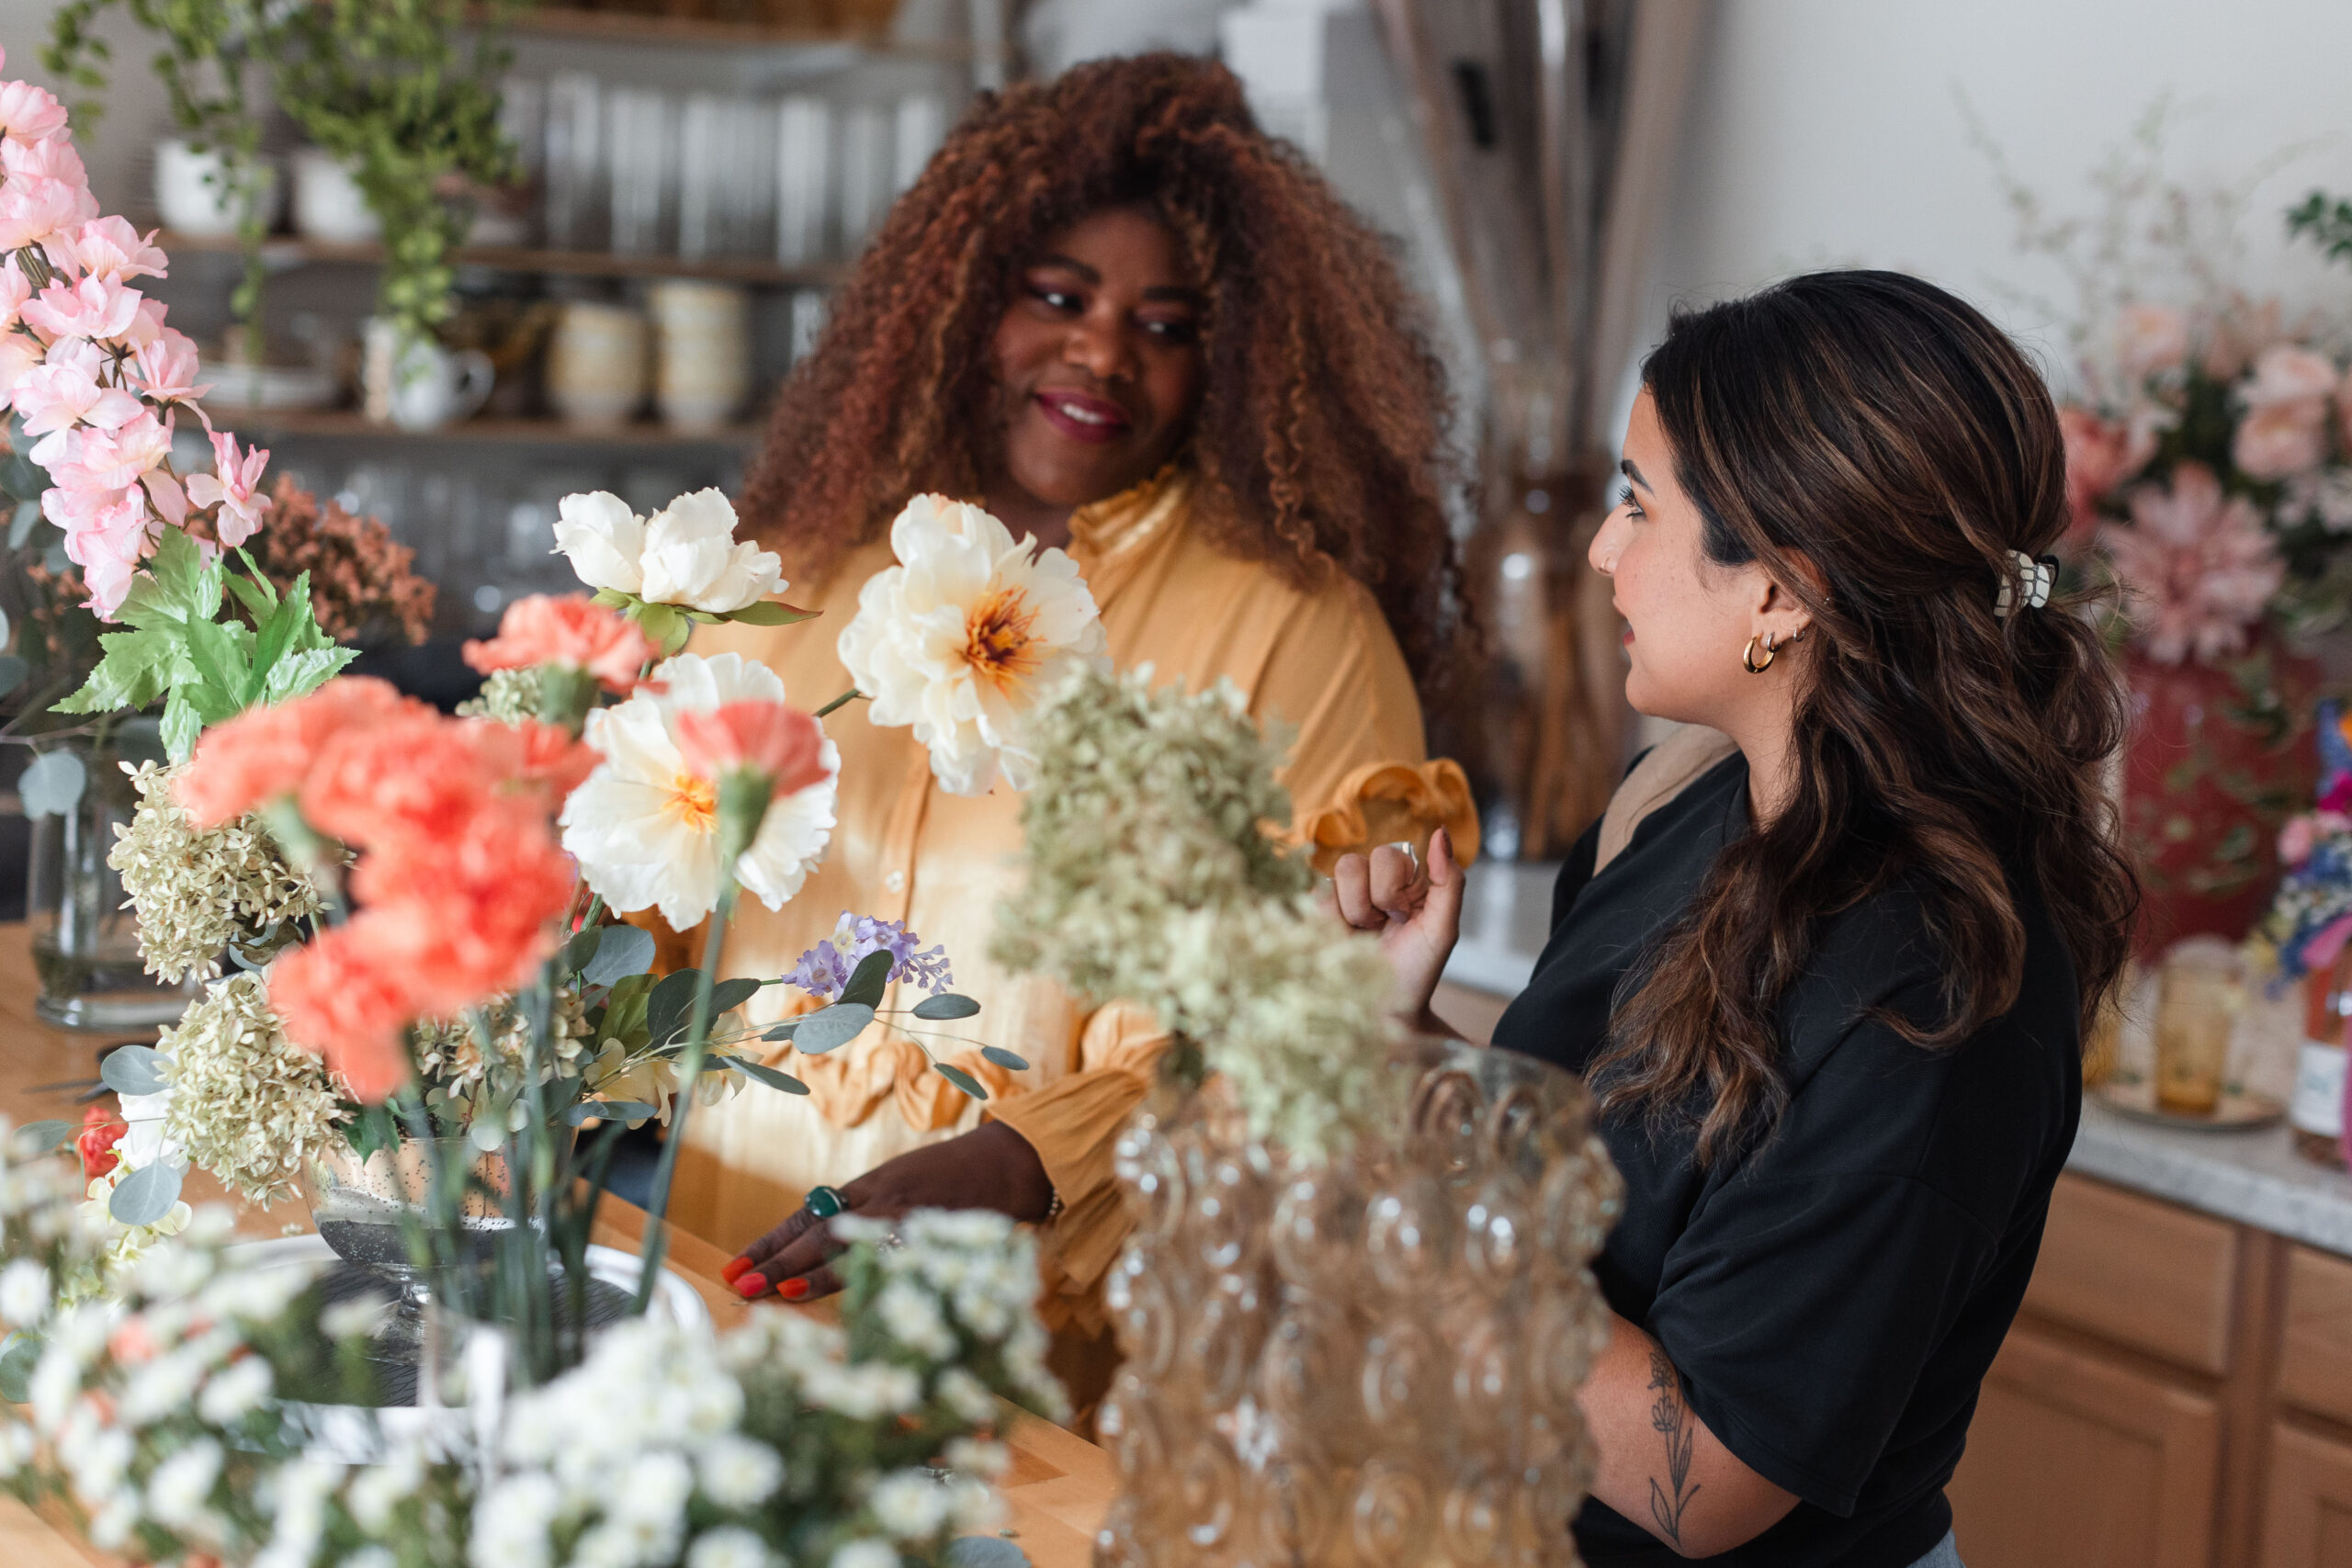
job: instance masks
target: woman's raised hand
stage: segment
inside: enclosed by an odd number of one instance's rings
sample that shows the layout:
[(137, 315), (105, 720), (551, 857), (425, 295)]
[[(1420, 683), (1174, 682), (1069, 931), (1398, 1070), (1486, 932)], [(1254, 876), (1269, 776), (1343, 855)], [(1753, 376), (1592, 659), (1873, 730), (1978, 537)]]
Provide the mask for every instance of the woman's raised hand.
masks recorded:
[(1426, 866), (1418, 863), (1408, 848), (1396, 843), (1379, 846), (1369, 855), (1343, 855), (1333, 868), (1332, 895), (1338, 914), (1352, 928), (1376, 933), (1396, 975), (1395, 1010), (1416, 1026), (1433, 1032), (1453, 1032), (1435, 1021), (1429, 1010), (1430, 1000), (1458, 936), (1465, 877), (1453, 857), (1449, 834), (1441, 827), (1431, 835)]

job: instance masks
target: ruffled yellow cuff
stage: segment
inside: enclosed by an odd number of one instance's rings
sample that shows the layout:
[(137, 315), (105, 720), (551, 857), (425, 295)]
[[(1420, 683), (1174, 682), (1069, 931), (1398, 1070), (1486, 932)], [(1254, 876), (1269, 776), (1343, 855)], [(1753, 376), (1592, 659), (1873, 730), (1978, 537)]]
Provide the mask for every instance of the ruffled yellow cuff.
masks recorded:
[(1475, 860), (1479, 845), (1479, 823), (1465, 773), (1452, 759), (1438, 758), (1417, 765), (1395, 762), (1365, 764), (1344, 776), (1330, 805), (1299, 818), (1296, 836), (1309, 848), (1312, 866), (1327, 876), (1342, 854), (1365, 852), (1378, 844), (1410, 841), (1417, 854), (1425, 854), (1430, 836), (1441, 826), (1447, 829), (1457, 863)]

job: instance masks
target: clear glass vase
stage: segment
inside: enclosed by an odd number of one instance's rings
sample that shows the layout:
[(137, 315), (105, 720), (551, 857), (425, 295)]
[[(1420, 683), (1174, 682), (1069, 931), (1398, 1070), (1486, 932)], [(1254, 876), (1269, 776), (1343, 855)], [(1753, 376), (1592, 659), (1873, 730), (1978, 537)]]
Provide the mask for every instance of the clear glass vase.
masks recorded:
[(1217, 1081), (1190, 1094), (1164, 1084), (1123, 1136), (1114, 1157), (1138, 1224), (1107, 1292), (1125, 1359), (1099, 1419), (1123, 1487), (1097, 1540), (1096, 1562), (1117, 1568), (1219, 1564), (1575, 1564), (1567, 1525), (1589, 1482), (1593, 1455), (1574, 1397), (1607, 1334), (1606, 1310), (1588, 1266), (1616, 1213), (1622, 1184), (1589, 1124), (1589, 1099), (1578, 1079), (1530, 1057), (1421, 1039), (1397, 1046), (1394, 1065), (1411, 1087), (1397, 1123), (1322, 1167), (1251, 1140)]
[(92, 1031), (143, 1031), (176, 1021), (199, 988), (194, 981), (168, 986), (147, 973), (140, 952), (137, 917), (128, 907), (119, 876), (107, 863), (120, 828), (128, 826), (140, 801), (122, 765), (165, 760), (155, 719), (131, 716), (90, 734), (67, 737), (40, 749), (67, 754), (81, 770), (81, 784), (71, 804), (31, 822), (27, 918), (39, 988), (35, 1007), (40, 1018), (65, 1028)]

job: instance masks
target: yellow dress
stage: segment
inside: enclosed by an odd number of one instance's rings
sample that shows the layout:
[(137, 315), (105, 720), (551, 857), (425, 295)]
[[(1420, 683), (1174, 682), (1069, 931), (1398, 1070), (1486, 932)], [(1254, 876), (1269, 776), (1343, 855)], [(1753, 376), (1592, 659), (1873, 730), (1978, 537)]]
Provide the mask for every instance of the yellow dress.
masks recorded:
[[(855, 702), (824, 720), (842, 756), (837, 827), (825, 860), (780, 913), (745, 898), (727, 942), (726, 974), (774, 978), (830, 933), (844, 911), (906, 922), (926, 946), (945, 945), (957, 990), (982, 1004), (978, 1016), (940, 1028), (1013, 1051), (1031, 1065), (1016, 1074), (983, 1061), (976, 1045), (931, 1043), (989, 1089), (985, 1111), (1014, 1126), (1035, 1146), (1065, 1207), (1041, 1236), (1047, 1324), (1098, 1334), (1102, 1323), (1096, 1287), (1126, 1234), (1109, 1153), (1119, 1126), (1148, 1088), (1165, 1038), (1141, 1010), (1115, 1003), (1090, 1012), (1053, 981), (1001, 972), (987, 958), (999, 897), (1017, 888), (1020, 795), (1001, 786), (982, 797), (956, 797), (933, 784), (926, 750), (904, 728), (877, 728)], [(1476, 853), (1476, 818), (1458, 767), (1426, 760), (1420, 711), (1409, 672), (1371, 592), (1340, 572), (1306, 592), (1215, 547), (1192, 523), (1195, 487), (1179, 468), (1072, 516), (1072, 554), (1097, 601), (1116, 667), (1152, 663), (1158, 680), (1201, 691), (1222, 676), (1235, 682), (1261, 722), (1279, 716), (1298, 730), (1285, 776), (1302, 836), (1323, 866), (1351, 847), (1427, 836), (1442, 822), (1464, 855)], [(752, 1086), (694, 1112), (674, 1181), (673, 1221), (724, 1247), (738, 1249), (786, 1215), (813, 1184), (843, 1182), (907, 1150), (976, 1126), (984, 1110), (932, 1070), (914, 1043), (876, 1027), (849, 1046), (811, 1057), (780, 1045), (771, 1059), (811, 1086), (806, 1099)], [(894, 562), (886, 539), (849, 553), (822, 587), (787, 595), (822, 617), (787, 627), (711, 626), (696, 631), (695, 652), (740, 651), (775, 669), (794, 704), (813, 709), (852, 684), (834, 650), (865, 580)], [(767, 987), (747, 1007), (762, 1024), (817, 1004), (791, 987)], [(910, 1007), (922, 997), (894, 987), (884, 1007)]]

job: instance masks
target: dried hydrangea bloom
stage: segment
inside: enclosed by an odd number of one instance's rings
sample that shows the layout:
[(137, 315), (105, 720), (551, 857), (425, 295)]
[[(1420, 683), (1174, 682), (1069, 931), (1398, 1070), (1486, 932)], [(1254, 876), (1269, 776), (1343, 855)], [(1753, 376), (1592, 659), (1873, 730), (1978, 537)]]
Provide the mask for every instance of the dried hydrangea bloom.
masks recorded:
[(216, 983), (190, 1007), (177, 1026), (161, 1031), (158, 1044), (173, 1090), (165, 1118), (165, 1137), (178, 1144), (191, 1160), (258, 1205), (290, 1195), (309, 1161), (343, 1135), (339, 1126), (348, 1114), (343, 1097), (319, 1056), (288, 1041), (271, 1006), (261, 976), (248, 971)]
[(107, 857), (139, 917), (141, 949), (147, 971), (170, 983), (220, 976), (221, 953), (232, 940), (254, 937), (286, 921), (313, 916), (322, 907), (319, 892), (307, 877), (286, 863), (256, 818), (246, 815), (208, 830), (196, 828), (174, 797), (173, 786), (187, 764), (165, 768), (148, 761), (128, 771), (141, 801)]
[(538, 716), (542, 687), (537, 668), (492, 670), (486, 677), (478, 696), (456, 705), (456, 716), (486, 718), (510, 727)]
[[(524, 1063), (532, 1039), (526, 1014), (511, 998), (498, 998), (481, 1010), (486, 1019), (491, 1050), (482, 1050), (482, 1035), (471, 1018), (419, 1021), (413, 1030), (429, 1106), (464, 1105), (477, 1111), (492, 1104), (513, 1104), (523, 1086)], [(592, 1031), (579, 993), (563, 987), (554, 992), (554, 1059), (541, 1064), (539, 1077), (542, 1083), (562, 1072), (575, 1075)]]
[[(264, 574), (283, 592), (304, 571), (310, 572), (312, 606), (322, 629), (338, 641), (353, 641), (368, 632), (396, 630), (410, 644), (424, 642), (435, 616), (435, 585), (413, 571), (414, 550), (395, 542), (381, 521), (350, 513), (331, 497), (323, 502), (282, 474), (271, 494), (268, 525), (243, 544)], [(215, 536), (208, 525), (191, 527), (200, 537)]]

